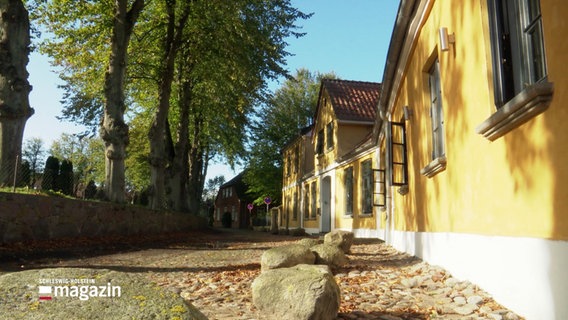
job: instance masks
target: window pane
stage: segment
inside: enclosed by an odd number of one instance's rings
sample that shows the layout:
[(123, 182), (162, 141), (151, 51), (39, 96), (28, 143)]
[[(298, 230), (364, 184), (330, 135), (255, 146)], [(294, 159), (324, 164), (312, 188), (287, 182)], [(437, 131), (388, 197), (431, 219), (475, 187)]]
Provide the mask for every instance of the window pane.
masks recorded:
[(317, 154), (321, 154), (323, 153), (324, 141), (324, 134), (323, 130), (321, 130), (318, 132), (317, 141), (317, 146), (316, 150)]
[(530, 57), (532, 68), (531, 83), (535, 83), (544, 78), (547, 75), (544, 53), (543, 41), (542, 36), (542, 26), (540, 20), (528, 34), (529, 42)]
[(371, 160), (367, 160), (362, 163), (362, 204), (363, 213), (372, 213), (372, 198), (373, 194), (372, 191), (373, 183), (372, 178)]
[(316, 201), (317, 197), (316, 182), (312, 182), (311, 185), (311, 217), (314, 218), (316, 217), (317, 207), (317, 203)]
[(526, 5), (527, 7), (527, 13), (529, 20), (529, 21), (533, 21), (537, 19), (540, 19), (540, 9), (539, 0), (528, 0)]
[(431, 99), (431, 112), (432, 134), (432, 143), (433, 147), (432, 152), (432, 160), (445, 155), (444, 144), (443, 117), (441, 95), (441, 91), (439, 69), (439, 61), (436, 60), (429, 71), (429, 80)]
[(353, 210), (353, 168), (351, 167), (346, 169), (345, 168), (344, 174), (345, 174), (344, 178), (345, 192), (345, 213), (348, 214), (352, 214)]
[(326, 136), (327, 134), (327, 148), (329, 149), (333, 147), (333, 143), (334, 133), (333, 128), (334, 130), (333, 123), (334, 122), (331, 122), (327, 124), (327, 131)]
[(309, 200), (310, 194), (310, 185), (308, 184), (305, 185), (304, 198), (304, 216), (306, 219), (309, 218), (309, 212), (310, 204)]
[(298, 193), (296, 192), (294, 192), (293, 199), (293, 220), (297, 220), (298, 214), (298, 207), (299, 203), (298, 198)]

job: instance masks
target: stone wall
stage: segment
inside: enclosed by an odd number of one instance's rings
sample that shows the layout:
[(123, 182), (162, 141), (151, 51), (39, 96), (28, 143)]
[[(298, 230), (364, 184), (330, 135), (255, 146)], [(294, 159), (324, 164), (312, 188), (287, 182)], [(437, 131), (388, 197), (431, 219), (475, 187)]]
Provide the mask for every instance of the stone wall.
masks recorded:
[(120, 205), (102, 202), (86, 201), (36, 195), (5, 193), (0, 193), (0, 242), (7, 243), (28, 240), (35, 240), (82, 236), (91, 237), (108, 235), (153, 234), (203, 228), (207, 226), (206, 220), (195, 215), (157, 211), (129, 205)]

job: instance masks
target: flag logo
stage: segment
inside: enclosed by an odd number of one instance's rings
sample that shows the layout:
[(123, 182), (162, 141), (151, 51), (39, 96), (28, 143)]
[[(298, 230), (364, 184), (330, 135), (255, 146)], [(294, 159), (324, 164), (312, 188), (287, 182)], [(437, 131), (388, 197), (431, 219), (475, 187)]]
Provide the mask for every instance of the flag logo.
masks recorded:
[(52, 287), (50, 286), (39, 286), (39, 300), (52, 300)]

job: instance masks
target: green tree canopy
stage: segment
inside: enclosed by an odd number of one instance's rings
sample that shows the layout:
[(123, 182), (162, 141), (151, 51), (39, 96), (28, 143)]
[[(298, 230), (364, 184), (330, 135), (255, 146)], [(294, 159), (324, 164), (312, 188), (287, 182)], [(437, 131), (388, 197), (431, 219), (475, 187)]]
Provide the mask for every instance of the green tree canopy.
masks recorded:
[(73, 171), (75, 182), (86, 185), (92, 180), (100, 185), (104, 182), (104, 146), (102, 141), (97, 137), (83, 137), (82, 135), (68, 134), (64, 133), (56, 140), (52, 144), (50, 150), (50, 154), (58, 159), (69, 160), (73, 165)]
[(247, 159), (247, 172), (244, 179), (249, 186), (249, 192), (256, 197), (255, 203), (261, 204), (265, 196), (270, 196), (277, 201), (281, 199), (282, 177), (282, 160), (280, 152), (285, 145), (299, 134), (301, 129), (312, 124), (318, 98), (321, 79), (326, 78), (337, 78), (334, 73), (323, 74), (305, 69), (298, 69), (294, 77), (285, 81), (269, 100), (258, 108), (255, 114), (255, 120), (252, 125), (250, 133), (250, 147)]
[[(113, 66), (112, 53), (116, 28), (116, 4), (120, 3), (127, 8), (126, 19), (134, 9), (141, 9), (136, 20), (128, 20), (132, 27), (132, 35), (129, 39), (124, 98), (128, 127), (121, 132), (129, 133), (128, 140), (119, 141), (118, 148), (130, 142), (127, 148), (126, 168), (135, 172), (127, 172), (126, 177), (135, 187), (142, 187), (146, 178), (152, 177), (152, 191), (164, 190), (175, 208), (182, 207), (184, 202), (191, 202), (194, 209), (199, 206), (209, 159), (215, 156), (223, 156), (231, 165), (244, 156), (248, 125), (253, 106), (266, 99), (268, 81), (286, 75), (287, 38), (302, 36), (296, 23), (311, 16), (293, 8), (290, 0), (261, 0), (125, 1), (34, 0), (33, 10), (35, 19), (50, 36), (40, 44), (41, 51), (49, 55), (64, 81), (63, 118), (89, 126), (94, 131), (101, 121), (102, 110), (105, 105), (105, 80)], [(113, 141), (108, 134), (104, 134), (108, 155)], [(104, 132), (112, 129), (112, 123), (105, 120)], [(147, 171), (141, 168), (141, 161), (149, 162), (150, 167)], [(189, 195), (190, 199), (177, 199)], [(119, 116), (117, 126), (122, 126)]]

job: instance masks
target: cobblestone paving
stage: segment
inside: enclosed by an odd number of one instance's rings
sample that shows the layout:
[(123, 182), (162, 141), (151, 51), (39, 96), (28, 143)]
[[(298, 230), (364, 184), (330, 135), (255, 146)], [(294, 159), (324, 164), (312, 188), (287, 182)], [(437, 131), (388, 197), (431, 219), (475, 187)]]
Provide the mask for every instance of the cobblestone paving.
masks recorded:
[[(72, 266), (106, 268), (128, 272), (145, 272), (150, 280), (179, 294), (198, 308), (211, 319), (232, 320), (259, 319), (260, 315), (252, 304), (251, 283), (260, 272), (259, 260), (263, 252), (269, 248), (297, 241), (298, 237), (278, 236), (258, 232), (225, 231), (208, 235), (203, 235), (189, 241), (180, 241), (148, 249), (76, 259), (35, 261), (33, 267), (44, 267)], [(485, 292), (474, 284), (454, 278), (442, 268), (430, 265), (418, 259), (399, 252), (377, 240), (356, 240), (348, 257), (350, 261), (349, 266), (333, 271), (341, 290), (341, 304), (338, 319), (376, 319), (389, 320), (412, 319), (476, 319), (513, 320), (522, 318), (498, 304)]]

